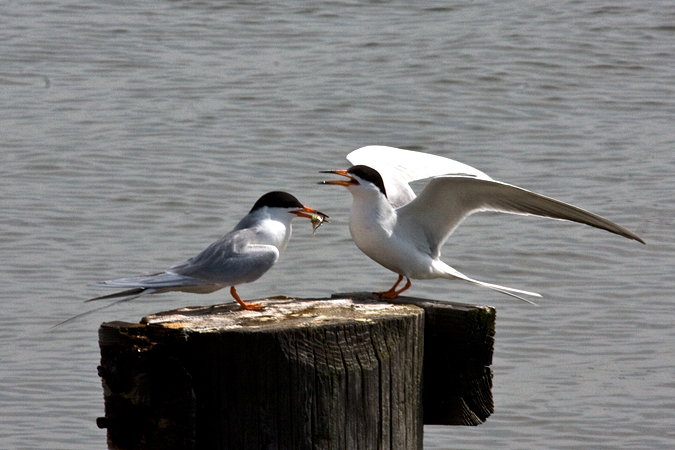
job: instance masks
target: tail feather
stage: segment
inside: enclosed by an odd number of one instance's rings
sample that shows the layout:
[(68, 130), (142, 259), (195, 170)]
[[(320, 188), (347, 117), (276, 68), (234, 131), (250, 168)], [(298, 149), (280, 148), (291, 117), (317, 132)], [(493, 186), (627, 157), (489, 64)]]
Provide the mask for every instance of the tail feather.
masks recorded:
[(471, 278), (465, 275), (451, 267), (444, 264), (445, 272), (448, 278), (460, 279), (479, 286), (485, 287), (490, 289), (510, 296), (535, 306), (539, 305), (532, 301), (522, 297), (519, 294), (542, 298), (542, 296), (537, 293), (503, 286), (480, 281)]
[(150, 289), (146, 288), (138, 287), (140, 288), (134, 288), (127, 290), (110, 294), (105, 295), (89, 299), (84, 302), (88, 302), (121, 297), (133, 296), (133, 297), (125, 300), (130, 300), (139, 296), (147, 293), (148, 294), (152, 292), (145, 292)]
[(109, 304), (78, 314), (55, 325), (51, 328), (53, 329), (87, 315), (91, 314), (118, 304), (132, 300), (142, 295), (151, 294), (157, 291), (156, 289), (140, 288), (134, 288), (128, 290), (94, 298), (84, 301), (87, 302), (106, 299), (124, 297)]
[(86, 302), (110, 298), (125, 297), (106, 305), (81, 313), (63, 321), (53, 326), (52, 329), (60, 326), (82, 317), (124, 302), (132, 300), (142, 295), (152, 293), (156, 290), (141, 288), (137, 288), (129, 290), (87, 300)]
[(541, 295), (537, 293), (515, 289), (471, 279), (467, 277), (468, 278), (461, 278), (476, 285), (486, 287), (493, 290), (510, 296), (525, 302), (534, 306), (538, 306), (538, 304), (521, 296), (516, 294), (517, 293), (541, 298)]

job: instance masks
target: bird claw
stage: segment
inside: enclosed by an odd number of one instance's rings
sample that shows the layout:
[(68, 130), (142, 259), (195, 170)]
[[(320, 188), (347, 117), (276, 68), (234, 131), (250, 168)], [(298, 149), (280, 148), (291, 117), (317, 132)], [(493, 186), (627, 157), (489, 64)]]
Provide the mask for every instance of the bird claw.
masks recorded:
[(411, 285), (410, 279), (406, 277), (406, 283), (404, 287), (399, 290), (396, 289), (404, 277), (400, 274), (399, 277), (395, 284), (387, 291), (379, 292), (373, 292), (373, 294), (381, 298), (388, 299), (392, 299), (397, 298), (400, 294), (408, 289)]
[(380, 298), (389, 299), (393, 299), (397, 297), (398, 295), (399, 294), (395, 291), (388, 290), (390, 291), (377, 292), (373, 292), (372, 294), (377, 296)]
[(260, 303), (246, 303), (242, 302), (241, 305), (241, 309), (244, 310), (255, 311), (259, 311), (264, 309), (264, 306)]

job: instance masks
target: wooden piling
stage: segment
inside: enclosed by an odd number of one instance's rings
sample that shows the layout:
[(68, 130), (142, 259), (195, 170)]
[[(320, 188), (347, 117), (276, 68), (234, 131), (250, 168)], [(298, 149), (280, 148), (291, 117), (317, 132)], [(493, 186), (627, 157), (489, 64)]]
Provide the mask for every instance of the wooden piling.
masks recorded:
[[(423, 423), (458, 423), (476, 425), (491, 413), (490, 369), (495, 310), (472, 307), (452, 307), (442, 302), (429, 302), (418, 299), (400, 299), (394, 304), (374, 300), (366, 295), (349, 295), (328, 299), (267, 299), (264, 311), (241, 311), (233, 304), (178, 309), (145, 317), (140, 324), (113, 322), (102, 324), (98, 334), (102, 357), (99, 372), (104, 384), (105, 414), (97, 423), (108, 430), (108, 447), (114, 449), (422, 449)], [(457, 387), (441, 389), (443, 398), (426, 394), (428, 387), (443, 384), (444, 374), (431, 374), (435, 363)], [(453, 325), (456, 331), (433, 331), (440, 323)], [(464, 335), (449, 343), (448, 333)], [(428, 337), (439, 340), (438, 345), (429, 346)], [(423, 369), (425, 391), (423, 412), (422, 405)], [(480, 355), (465, 356), (478, 348)]]
[(423, 397), (424, 424), (476, 426), (484, 422), (494, 411), (492, 392), (492, 372), (490, 368), (493, 358), (496, 312), (494, 307), (468, 305), (460, 303), (435, 301), (409, 297), (400, 297), (390, 301), (396, 304), (409, 304), (419, 306), (425, 310), (425, 319)]

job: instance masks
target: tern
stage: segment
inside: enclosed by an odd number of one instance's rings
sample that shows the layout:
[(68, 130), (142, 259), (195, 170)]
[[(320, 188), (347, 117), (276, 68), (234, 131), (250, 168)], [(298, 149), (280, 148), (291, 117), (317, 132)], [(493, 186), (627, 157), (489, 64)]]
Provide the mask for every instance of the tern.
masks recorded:
[[(373, 293), (383, 298), (393, 299), (411, 286), (411, 279), (431, 279), (436, 278), (459, 279), (515, 297), (528, 303), (537, 304), (520, 296), (542, 297), (536, 293), (479, 281), (465, 275), (440, 260), (441, 248), (448, 238), (466, 217), (478, 211), (494, 211), (525, 215), (532, 215), (576, 222), (603, 229), (644, 244), (643, 240), (635, 234), (607, 219), (563, 202), (508, 184), (494, 180), (484, 173), (468, 165), (446, 158), (424, 153), (384, 146), (366, 146), (348, 154), (347, 159), (353, 166), (345, 170), (321, 171), (343, 176), (348, 180), (329, 180), (318, 184), (345, 186), (353, 196), (349, 222), (351, 236), (358, 248), (370, 258), (398, 275), (397, 281), (389, 290)], [(432, 178), (417, 197), (409, 185), (412, 181)], [(404, 277), (407, 282), (397, 290)]]
[[(143, 295), (178, 291), (205, 294), (230, 286), (230, 293), (243, 310), (259, 310), (263, 308), (257, 303), (246, 303), (237, 294), (235, 286), (255, 281), (273, 267), (288, 244), (292, 234), (291, 220), (297, 217), (310, 218), (315, 229), (329, 217), (316, 210), (303, 205), (291, 194), (279, 191), (272, 191), (260, 197), (247, 215), (243, 217), (233, 229), (194, 257), (178, 263), (159, 273), (111, 280), (97, 283), (102, 286), (128, 289), (123, 291), (90, 299), (86, 302), (123, 297), (122, 301), (128, 301)], [(69, 319), (63, 323), (98, 310), (92, 310)]]

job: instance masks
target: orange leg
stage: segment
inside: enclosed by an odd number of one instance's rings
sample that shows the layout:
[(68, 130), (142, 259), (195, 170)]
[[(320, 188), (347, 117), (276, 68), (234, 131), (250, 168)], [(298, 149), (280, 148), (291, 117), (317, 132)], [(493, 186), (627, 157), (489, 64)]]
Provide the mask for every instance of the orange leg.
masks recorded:
[(247, 303), (242, 300), (239, 296), (236, 291), (235, 286), (231, 286), (230, 292), (232, 296), (240, 305), (242, 310), (252, 310), (256, 311), (264, 309), (263, 308), (263, 306), (259, 303)]
[(397, 291), (396, 289), (397, 287), (403, 279), (403, 275), (399, 274), (398, 278), (396, 282), (389, 290), (381, 292), (375, 292), (373, 293), (381, 298), (390, 299), (396, 298), (400, 294), (406, 290), (411, 287), (411, 282), (409, 278), (405, 277), (407, 281), (403, 288)]

